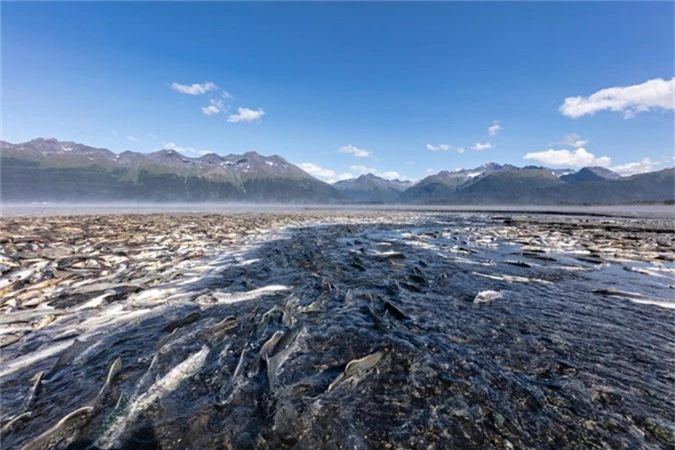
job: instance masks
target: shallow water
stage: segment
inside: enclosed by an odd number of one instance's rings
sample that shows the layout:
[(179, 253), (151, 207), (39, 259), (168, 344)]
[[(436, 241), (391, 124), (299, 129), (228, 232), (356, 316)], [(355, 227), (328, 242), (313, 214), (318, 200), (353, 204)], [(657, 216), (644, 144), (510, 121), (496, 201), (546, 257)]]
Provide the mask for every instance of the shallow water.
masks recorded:
[[(86, 421), (63, 431), (75, 448), (328, 448), (667, 448), (675, 442), (673, 387), (675, 383), (675, 312), (673, 262), (659, 244), (673, 241), (672, 231), (649, 232), (618, 220), (583, 235), (570, 220), (570, 229), (540, 219), (519, 227), (509, 218), (477, 214), (411, 214), (397, 223), (321, 223), (274, 234), (253, 247), (229, 248), (205, 276), (188, 277), (96, 307), (72, 311), (90, 299), (82, 297), (62, 308), (68, 313), (2, 349), (2, 423), (28, 409), (32, 415), (4, 434), (2, 448), (17, 448), (49, 429), (67, 414), (90, 403), (95, 407)], [(113, 361), (119, 357), (123, 366), (104, 395), (98, 396)], [(32, 401), (25, 406), (33, 375), (44, 370), (44, 380)], [(489, 290), (502, 294), (491, 300), (475, 304), (476, 295)], [(666, 259), (638, 258), (633, 246), (644, 253), (648, 248)], [(370, 356), (359, 364), (347, 363)]]

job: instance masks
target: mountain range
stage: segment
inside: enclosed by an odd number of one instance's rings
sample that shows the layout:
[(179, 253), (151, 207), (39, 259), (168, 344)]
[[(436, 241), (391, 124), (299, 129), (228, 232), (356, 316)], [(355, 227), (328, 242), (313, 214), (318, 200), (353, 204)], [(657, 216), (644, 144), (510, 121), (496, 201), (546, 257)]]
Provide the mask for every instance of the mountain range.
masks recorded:
[(118, 154), (106, 149), (89, 147), (78, 143), (39, 138), (28, 142), (16, 144), (0, 141), (0, 200), (5, 201), (150, 201), (171, 202), (240, 201), (298, 203), (395, 203), (436, 204), (608, 204), (643, 202), (675, 202), (675, 168), (625, 177), (603, 167), (586, 167), (577, 171), (534, 166), (518, 167), (507, 164), (488, 163), (471, 170), (440, 171), (417, 182), (384, 179), (371, 174), (330, 184), (317, 179), (280, 156), (263, 156), (255, 152), (223, 156), (213, 153), (196, 158), (187, 157), (174, 150), (161, 150), (151, 153), (122, 152)]

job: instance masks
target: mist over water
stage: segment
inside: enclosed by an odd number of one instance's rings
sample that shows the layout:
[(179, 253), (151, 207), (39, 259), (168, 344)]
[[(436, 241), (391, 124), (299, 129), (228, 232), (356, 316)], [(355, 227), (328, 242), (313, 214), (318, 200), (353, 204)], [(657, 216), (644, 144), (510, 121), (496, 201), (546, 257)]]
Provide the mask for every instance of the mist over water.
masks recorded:
[(220, 214), (254, 212), (286, 212), (290, 213), (303, 211), (394, 211), (489, 212), (558, 213), (562, 214), (601, 215), (632, 217), (675, 218), (675, 205), (655, 204), (576, 206), (553, 205), (549, 206), (497, 205), (408, 205), (386, 204), (295, 204), (273, 203), (135, 203), (131, 202), (115, 203), (6, 203), (0, 204), (0, 217), (21, 216), (35, 216), (107, 214), (169, 214), (173, 213), (192, 214), (205, 213)]

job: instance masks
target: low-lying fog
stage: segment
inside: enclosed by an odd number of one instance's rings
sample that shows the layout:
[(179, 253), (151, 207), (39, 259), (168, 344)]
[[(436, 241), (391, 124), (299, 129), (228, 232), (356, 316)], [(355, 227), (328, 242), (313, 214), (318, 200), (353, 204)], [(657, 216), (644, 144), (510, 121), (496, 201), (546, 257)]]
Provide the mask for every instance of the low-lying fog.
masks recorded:
[(503, 212), (552, 213), (594, 215), (605, 215), (635, 217), (675, 218), (675, 205), (653, 204), (627, 205), (569, 206), (553, 205), (548, 206), (498, 205), (407, 205), (385, 204), (291, 204), (269, 203), (141, 203), (126, 202), (122, 203), (0, 203), (0, 217), (17, 216), (85, 215), (98, 214), (139, 214), (162, 213), (214, 213), (225, 214), (230, 213), (263, 212), (340, 211), (389, 211), (393, 210), (461, 212), (465, 211), (488, 212)]

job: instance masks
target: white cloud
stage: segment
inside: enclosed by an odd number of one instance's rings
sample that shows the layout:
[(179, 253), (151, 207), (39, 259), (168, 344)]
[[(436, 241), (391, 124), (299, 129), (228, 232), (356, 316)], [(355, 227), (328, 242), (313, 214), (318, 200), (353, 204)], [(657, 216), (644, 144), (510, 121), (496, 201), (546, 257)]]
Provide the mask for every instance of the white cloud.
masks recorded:
[(395, 171), (384, 171), (386, 172), (381, 172), (377, 174), (380, 177), (389, 180), (405, 180), (408, 178)]
[(658, 164), (657, 162), (652, 160), (648, 157), (644, 157), (641, 161), (628, 163), (611, 167), (609, 168), (614, 171), (624, 176), (653, 171)]
[(348, 172), (344, 172), (338, 175), (337, 175), (335, 171), (327, 168), (325, 168), (313, 163), (302, 163), (297, 165), (306, 172), (331, 184), (343, 180), (350, 179), (370, 173), (379, 177), (390, 180), (398, 179), (401, 180), (412, 180), (396, 171), (387, 171), (381, 172), (376, 169), (367, 167), (362, 165), (351, 165)]
[(377, 173), (377, 169), (373, 168), (369, 168), (365, 166), (361, 165), (351, 165), (349, 168), (350, 171), (360, 175), (370, 173), (374, 174)]
[(210, 106), (203, 107), (201, 108), (204, 115), (211, 116), (219, 113), (221, 111), (220, 110), (217, 106), (213, 105), (208, 105)]
[(195, 95), (201, 95), (214, 90), (218, 89), (218, 86), (211, 82), (197, 83), (190, 85), (181, 84), (173, 81), (170, 88), (182, 94)]
[(237, 114), (233, 114), (228, 117), (227, 122), (233, 123), (242, 122), (246, 122), (250, 123), (261, 119), (266, 113), (262, 108), (255, 110), (248, 108), (241, 107), (237, 108)]
[(235, 98), (227, 91), (223, 90), (222, 95), (223, 99), (227, 100)]
[(182, 154), (186, 156), (202, 156), (213, 152), (206, 150), (197, 150), (191, 147), (185, 146), (180, 146), (172, 142), (168, 142), (164, 145), (164, 149), (173, 150)]
[(352, 172), (358, 175), (372, 174), (384, 179), (393, 180), (397, 179), (400, 180), (412, 180), (396, 171), (386, 171), (382, 172), (374, 168), (370, 168), (362, 165), (351, 165), (349, 168), (350, 172)]
[(336, 181), (341, 181), (351, 179), (355, 177), (350, 173), (348, 172), (341, 173), (343, 174), (338, 175)]
[(324, 168), (312, 163), (302, 163), (298, 165), (301, 169), (313, 176), (325, 179), (332, 179), (336, 175), (334, 171), (330, 169)]
[(439, 145), (426, 144), (426, 148), (431, 151), (449, 151), (452, 147), (448, 144), (437, 144)]
[(501, 126), (499, 121), (494, 121), (492, 125), (488, 128), (488, 132), (490, 137), (496, 136), (502, 129), (502, 126)]
[(433, 169), (429, 168), (425, 170), (425, 174), (430, 175), (435, 173), (437, 172)]
[(580, 147), (573, 151), (565, 149), (559, 150), (549, 149), (544, 151), (527, 153), (523, 159), (534, 160), (549, 166), (580, 167), (589, 166), (609, 166), (611, 163), (611, 158), (606, 156), (598, 157), (589, 152), (584, 147)]
[(492, 149), (494, 146), (490, 142), (482, 143), (477, 142), (470, 148), (473, 150), (480, 151), (488, 149)]
[(367, 150), (358, 148), (352, 145), (347, 145), (339, 148), (337, 151), (341, 153), (352, 154), (357, 157), (363, 158), (371, 156), (371, 152)]
[(134, 142), (138, 142), (138, 139), (136, 137), (132, 136), (127, 136), (127, 139), (130, 141)]
[(436, 145), (430, 144), (426, 144), (426, 148), (431, 151), (443, 151), (445, 152), (453, 150), (460, 154), (464, 152), (465, 151), (465, 147), (453, 147), (448, 144), (440, 144)]
[(665, 80), (661, 78), (653, 79), (637, 85), (607, 88), (598, 91), (587, 97), (579, 96), (566, 98), (558, 110), (567, 117), (576, 118), (586, 115), (592, 115), (599, 111), (607, 110), (617, 112), (622, 112), (625, 119), (632, 118), (636, 113), (657, 109), (671, 110), (675, 109), (675, 77), (669, 80)]
[(582, 147), (588, 143), (588, 139), (584, 139), (579, 135), (575, 133), (571, 133), (565, 135), (560, 143), (560, 144), (573, 147), (575, 148)]
[(210, 99), (210, 105), (201, 108), (203, 113), (208, 116), (211, 116), (219, 113), (224, 110), (224, 101), (217, 99)]

